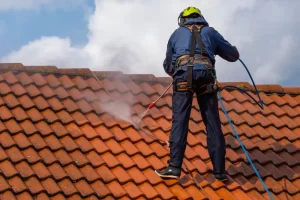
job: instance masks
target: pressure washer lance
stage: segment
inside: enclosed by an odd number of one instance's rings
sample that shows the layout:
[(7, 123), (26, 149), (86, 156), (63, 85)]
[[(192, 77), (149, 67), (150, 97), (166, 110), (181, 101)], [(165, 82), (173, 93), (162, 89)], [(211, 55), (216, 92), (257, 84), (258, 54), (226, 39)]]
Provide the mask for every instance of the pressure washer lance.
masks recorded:
[[(106, 90), (104, 86), (100, 81), (93, 71), (91, 71), (94, 77), (104, 90), (110, 97), (110, 92), (109, 94), (108, 90)], [(113, 99), (113, 101), (114, 101), (114, 100)]]
[(140, 118), (137, 123), (137, 126), (140, 122), (145, 116), (149, 110), (153, 108), (158, 100), (163, 96), (164, 96), (164, 95), (167, 91), (172, 85), (172, 83), (170, 83), (170, 84), (165, 90), (155, 101), (150, 103), (147, 109)]

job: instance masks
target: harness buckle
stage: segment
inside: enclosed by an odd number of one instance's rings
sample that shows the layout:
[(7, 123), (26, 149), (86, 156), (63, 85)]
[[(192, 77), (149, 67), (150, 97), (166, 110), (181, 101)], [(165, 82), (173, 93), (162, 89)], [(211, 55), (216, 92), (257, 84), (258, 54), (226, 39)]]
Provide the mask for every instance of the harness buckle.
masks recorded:
[(194, 66), (195, 58), (196, 57), (189, 57), (188, 60), (187, 67), (193, 67)]

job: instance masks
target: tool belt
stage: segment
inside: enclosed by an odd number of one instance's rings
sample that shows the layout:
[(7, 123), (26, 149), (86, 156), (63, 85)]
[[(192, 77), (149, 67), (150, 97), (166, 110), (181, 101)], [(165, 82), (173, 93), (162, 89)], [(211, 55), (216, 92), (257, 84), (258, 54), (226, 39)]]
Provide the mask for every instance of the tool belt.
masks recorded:
[(179, 57), (176, 61), (176, 65), (175, 63), (176, 68), (186, 65), (190, 62), (194, 63), (193, 64), (193, 65), (197, 64), (201, 64), (205, 65), (205, 67), (209, 69), (213, 69), (214, 66), (213, 65), (209, 57), (204, 56), (197, 54), (193, 57), (193, 58), (188, 55), (184, 55)]
[[(195, 64), (200, 64), (204, 65), (207, 69), (208, 73), (208, 76), (211, 76), (215, 81), (214, 72), (214, 65), (210, 58), (209, 58), (208, 54), (204, 48), (200, 33), (203, 26), (204, 25), (194, 25), (192, 26), (186, 26), (192, 33), (192, 38), (190, 46), (190, 55), (184, 55), (180, 57), (176, 60), (175, 67), (177, 68), (184, 65), (187, 65), (188, 69), (187, 74), (187, 82), (183, 82), (177, 83), (176, 87), (177, 91), (194, 91), (193, 88), (192, 78), (193, 68)], [(218, 87), (212, 83), (214, 85), (208, 84), (207, 87), (207, 91), (211, 92), (213, 88), (214, 89), (218, 90)], [(198, 43), (201, 49), (201, 54), (195, 54), (196, 41)]]
[[(216, 82), (212, 83), (210, 83), (202, 86), (199, 88), (197, 88), (199, 92), (198, 95), (209, 94), (211, 94), (222, 90), (223, 88), (219, 86), (220, 85)], [(189, 91), (193, 92), (194, 91), (187, 88), (188, 82), (180, 82), (178, 83), (177, 83), (176, 87), (176, 91), (183, 92)]]

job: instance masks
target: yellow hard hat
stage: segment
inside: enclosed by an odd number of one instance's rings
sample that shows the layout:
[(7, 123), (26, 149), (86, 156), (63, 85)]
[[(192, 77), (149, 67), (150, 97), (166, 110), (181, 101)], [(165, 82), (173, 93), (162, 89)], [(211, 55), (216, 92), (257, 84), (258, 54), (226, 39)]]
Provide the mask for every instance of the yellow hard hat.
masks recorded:
[(201, 12), (198, 8), (194, 7), (188, 7), (182, 11), (181, 17), (187, 17), (193, 14), (199, 14), (197, 15), (201, 16)]
[(190, 7), (192, 6), (185, 8), (180, 14), (178, 18), (178, 25), (180, 26), (182, 25), (184, 21), (183, 19), (193, 15), (201, 17), (199, 16), (202, 16), (201, 12), (198, 8), (194, 7)]

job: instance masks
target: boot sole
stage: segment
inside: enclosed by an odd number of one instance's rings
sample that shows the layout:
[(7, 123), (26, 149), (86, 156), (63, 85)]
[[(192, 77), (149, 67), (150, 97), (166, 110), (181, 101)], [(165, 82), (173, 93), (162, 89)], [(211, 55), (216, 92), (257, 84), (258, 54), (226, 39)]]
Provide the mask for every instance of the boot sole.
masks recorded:
[(179, 177), (180, 176), (168, 175), (162, 175), (155, 170), (155, 172), (158, 176), (166, 178), (171, 178), (178, 179)]
[(216, 180), (223, 182), (228, 181), (228, 178), (222, 179), (217, 179), (216, 177)]

